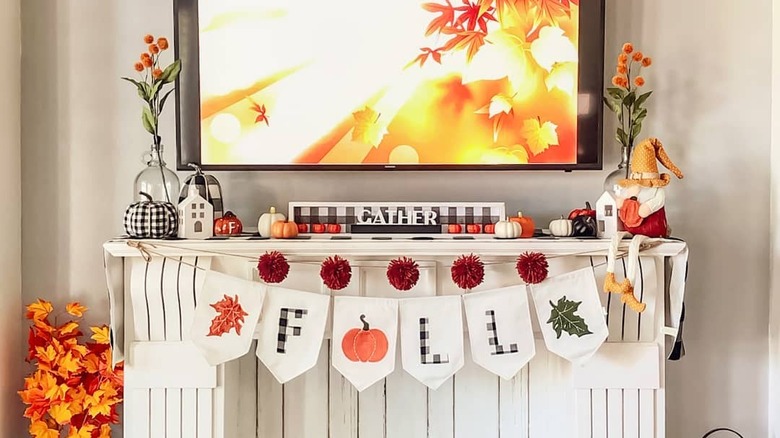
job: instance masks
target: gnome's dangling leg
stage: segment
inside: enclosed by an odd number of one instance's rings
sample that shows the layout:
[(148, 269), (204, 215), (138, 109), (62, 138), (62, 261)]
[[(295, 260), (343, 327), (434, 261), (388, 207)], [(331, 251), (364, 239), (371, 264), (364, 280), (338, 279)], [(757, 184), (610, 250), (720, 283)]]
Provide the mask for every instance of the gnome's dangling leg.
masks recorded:
[(608, 254), (607, 269), (607, 276), (605, 280), (604, 288), (604, 292), (617, 293), (621, 294), (621, 301), (626, 304), (633, 310), (639, 313), (643, 312), (647, 306), (643, 303), (639, 302), (634, 295), (634, 290), (631, 280), (635, 278), (638, 261), (640, 247), (648, 237), (640, 235), (635, 236), (632, 240), (629, 249), (628, 257), (629, 261), (626, 278), (620, 283), (617, 282), (615, 276), (615, 265), (619, 244), (629, 234), (624, 232), (619, 232), (612, 238)]

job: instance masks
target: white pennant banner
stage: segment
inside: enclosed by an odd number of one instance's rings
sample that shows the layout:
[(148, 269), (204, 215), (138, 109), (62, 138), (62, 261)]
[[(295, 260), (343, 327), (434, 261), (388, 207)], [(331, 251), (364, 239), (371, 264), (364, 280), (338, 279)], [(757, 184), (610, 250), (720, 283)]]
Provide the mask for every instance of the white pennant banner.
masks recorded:
[(535, 347), (528, 300), (525, 284), (483, 292), (465, 294), (463, 298), (472, 355), (474, 362), (491, 372), (505, 379), (512, 379), (535, 355)]
[(543, 336), (548, 350), (576, 364), (582, 364), (591, 358), (608, 337), (608, 329), (598, 293), (594, 272), (590, 267), (551, 278), (542, 283), (530, 286), (534, 300), (537, 314)]
[(269, 287), (263, 308), (263, 313), (259, 326), (258, 346), (256, 352), (257, 356), (280, 383), (285, 383), (302, 374), (316, 365), (321, 348), (330, 305), (330, 296), (275, 287)]
[(393, 372), (396, 359), (396, 344), (398, 328), (398, 300), (392, 299), (353, 297), (334, 297), (332, 352), (332, 365), (337, 370), (361, 392)]
[(405, 299), (400, 302), (400, 322), (402, 362), (404, 370), (426, 386), (435, 390), (456, 373), (464, 364), (462, 308), (460, 295), (428, 298)]
[(191, 332), (191, 340), (199, 348), (210, 365), (217, 365), (242, 356), (248, 352), (251, 347), (254, 331), (260, 316), (267, 287), (260, 283), (244, 280), (209, 270), (197, 301)]

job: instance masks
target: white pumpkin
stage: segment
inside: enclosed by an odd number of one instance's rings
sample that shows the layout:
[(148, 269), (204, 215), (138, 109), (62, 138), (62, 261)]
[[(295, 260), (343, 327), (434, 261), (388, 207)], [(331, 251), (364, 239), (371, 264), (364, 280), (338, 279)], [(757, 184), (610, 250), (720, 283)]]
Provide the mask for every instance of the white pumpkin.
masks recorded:
[(519, 238), (522, 233), (522, 228), (519, 223), (506, 220), (496, 222), (495, 229), (495, 236), (500, 239), (514, 239)]
[(560, 237), (568, 237), (573, 235), (573, 222), (561, 216), (561, 218), (554, 220), (550, 222), (549, 227), (550, 232), (553, 236)]
[(286, 217), (282, 213), (277, 213), (275, 207), (271, 207), (268, 213), (261, 215), (258, 221), (258, 232), (261, 237), (272, 237), (272, 227), (275, 222), (279, 221), (286, 222)]

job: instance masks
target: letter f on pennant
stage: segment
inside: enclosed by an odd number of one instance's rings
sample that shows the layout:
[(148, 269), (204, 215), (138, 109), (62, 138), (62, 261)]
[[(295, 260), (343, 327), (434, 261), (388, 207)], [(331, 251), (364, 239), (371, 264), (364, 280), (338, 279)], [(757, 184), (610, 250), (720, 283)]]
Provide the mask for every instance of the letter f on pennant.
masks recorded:
[(286, 354), (286, 344), (289, 336), (293, 336), (296, 337), (301, 335), (301, 327), (291, 325), (290, 317), (292, 316), (296, 319), (301, 319), (307, 314), (307, 310), (301, 309), (282, 308), (280, 311), (279, 324), (279, 329), (277, 337), (277, 353)]

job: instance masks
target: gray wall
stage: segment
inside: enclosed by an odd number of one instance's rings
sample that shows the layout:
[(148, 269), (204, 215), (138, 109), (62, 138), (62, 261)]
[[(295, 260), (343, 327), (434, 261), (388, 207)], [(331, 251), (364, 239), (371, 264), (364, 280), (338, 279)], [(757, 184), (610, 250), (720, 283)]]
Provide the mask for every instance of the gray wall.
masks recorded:
[[(612, 57), (626, 39), (633, 41), (656, 60), (647, 75), (648, 83), (656, 89), (645, 133), (663, 138), (674, 161), (686, 172), (686, 179), (671, 186), (668, 210), (675, 234), (688, 240), (692, 248), (686, 329), (688, 355), (682, 363), (669, 364), (667, 400), (669, 437), (697, 437), (718, 424), (736, 427), (749, 437), (767, 436), (768, 263), (770, 126), (771, 0), (693, 2), (674, 0), (609, 0), (607, 53)], [(131, 198), (132, 182), (149, 141), (138, 122), (140, 104), (134, 91), (117, 78), (130, 72), (144, 32), (173, 35), (170, 1), (146, 0), (123, 2), (25, 0), (22, 5), (24, 50), (23, 69), (23, 180), (24, 298), (28, 301), (40, 295), (62, 302), (75, 296), (96, 308), (91, 317), (96, 320), (106, 317), (100, 243), (121, 231), (121, 213)], [(269, 204), (283, 208), (289, 200), (499, 200), (544, 222), (599, 194), (606, 171), (573, 173), (237, 173), (217, 175), (225, 187), (227, 206), (250, 224)], [(617, 163), (617, 149), (607, 134), (606, 161), (610, 167)], [(173, 114), (168, 113), (164, 137), (173, 143)]]

